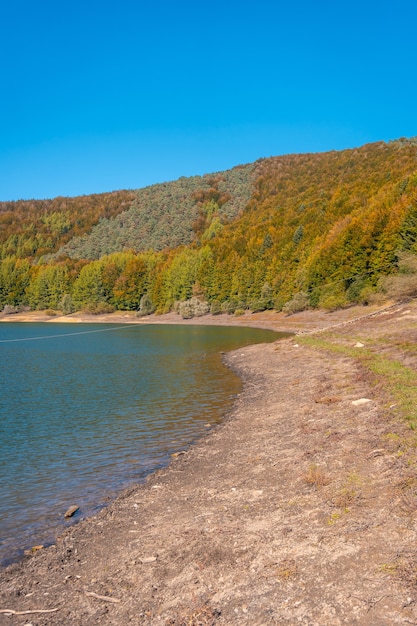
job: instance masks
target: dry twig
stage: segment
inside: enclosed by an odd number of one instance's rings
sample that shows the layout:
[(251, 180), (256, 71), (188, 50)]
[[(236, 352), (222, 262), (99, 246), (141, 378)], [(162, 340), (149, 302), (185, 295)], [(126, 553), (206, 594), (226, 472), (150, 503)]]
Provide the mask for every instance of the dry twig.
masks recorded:
[(13, 615), (27, 615), (25, 614), (48, 613), (55, 612), (59, 610), (59, 606), (58, 608), (48, 609), (29, 610), (23, 611), (18, 611), (10, 609), (0, 609), (0, 613), (8, 614)]
[(97, 594), (94, 592), (84, 591), (85, 595), (91, 597), (105, 601), (107, 601), (115, 603), (119, 603), (122, 601), (119, 599), (107, 596)]

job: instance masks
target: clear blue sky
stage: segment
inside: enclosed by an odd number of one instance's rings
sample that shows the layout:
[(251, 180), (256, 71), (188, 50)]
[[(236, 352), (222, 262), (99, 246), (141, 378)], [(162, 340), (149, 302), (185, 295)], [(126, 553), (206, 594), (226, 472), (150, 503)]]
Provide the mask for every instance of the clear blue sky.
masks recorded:
[(3, 0), (0, 9), (0, 200), (69, 196), (138, 187), (191, 175), (212, 172), (273, 155), (348, 148), (375, 141), (417, 136), (417, 53), (416, 40), (417, 4), (414, 0), (379, 1), (293, 0), (210, 0), (82, 0)]

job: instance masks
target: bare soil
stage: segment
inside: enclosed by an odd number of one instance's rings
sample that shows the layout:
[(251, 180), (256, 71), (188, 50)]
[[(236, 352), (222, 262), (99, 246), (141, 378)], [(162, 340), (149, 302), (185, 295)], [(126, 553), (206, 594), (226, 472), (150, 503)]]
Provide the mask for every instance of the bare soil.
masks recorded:
[[(270, 344), (247, 347), (227, 355), (227, 361), (241, 376), (245, 385), (229, 418), (196, 445), (173, 456), (170, 466), (151, 475), (145, 483), (127, 491), (99, 514), (67, 529), (53, 546), (38, 551), (0, 573), (0, 624), (53, 625), (160, 625), (166, 626), (229, 625), (382, 626), (417, 623), (417, 484), (415, 435), (396, 413), (388, 389), (379, 386), (356, 358), (307, 346), (296, 336)], [(352, 309), (332, 314), (309, 312), (286, 318), (280, 314), (260, 314), (247, 320), (240, 318), (218, 318), (210, 323), (241, 323), (304, 332), (321, 331), (330, 341), (353, 347), (358, 341), (402, 359), (401, 342), (416, 342), (417, 305), (411, 302), (361, 319), (370, 309)], [(407, 367), (417, 368), (417, 363), (407, 356)]]

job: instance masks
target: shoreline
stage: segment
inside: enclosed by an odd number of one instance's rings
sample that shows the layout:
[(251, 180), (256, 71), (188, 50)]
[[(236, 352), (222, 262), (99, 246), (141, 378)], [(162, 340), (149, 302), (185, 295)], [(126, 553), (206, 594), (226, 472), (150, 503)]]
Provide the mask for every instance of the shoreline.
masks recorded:
[[(103, 494), (96, 500), (86, 502), (77, 495), (68, 502), (76, 501), (80, 505), (77, 514), (73, 520), (64, 519), (65, 507), (62, 511), (60, 522), (56, 520), (50, 531), (46, 532), (44, 527), (39, 528), (35, 527), (31, 537), (25, 536), (24, 541), (12, 545), (14, 551), (8, 554), (0, 553), (1, 558), (0, 570), (14, 564), (20, 563), (30, 552), (33, 547), (41, 545), (47, 548), (56, 542), (56, 537), (62, 533), (69, 525), (74, 526), (95, 515), (100, 510), (105, 508), (127, 490), (144, 483), (147, 477), (161, 467), (166, 468), (178, 452), (174, 447), (162, 462), (158, 462), (156, 466), (143, 470), (143, 475), (135, 480), (128, 480), (121, 477), (119, 482), (124, 484), (117, 486), (113, 485)], [(42, 312), (33, 312), (9, 316), (1, 321), (25, 324), (57, 322), (62, 323), (68, 321), (69, 328), (78, 323), (85, 324), (108, 323), (129, 325), (132, 315), (113, 315), (111, 323), (106, 316), (96, 316), (74, 315), (68, 319), (51, 317)], [(183, 445), (183, 449), (187, 450), (205, 437), (211, 428), (215, 428), (227, 418), (231, 409), (230, 407), (227, 413), (222, 409), (218, 423), (205, 424), (200, 433)], [(183, 320), (175, 314), (164, 316), (153, 316), (146, 325), (174, 325), (185, 326), (194, 320)], [(258, 330), (268, 330), (263, 325), (235, 324), (229, 324), (230, 316), (224, 316), (216, 326), (252, 327)], [(217, 353), (225, 367), (229, 367), (224, 357), (225, 352), (222, 350)], [(210, 326), (205, 318), (198, 326)], [(26, 508), (25, 513), (34, 522), (30, 515), (30, 511)], [(42, 331), (33, 334), (48, 334)], [(142, 320), (138, 318), (137, 324), (141, 324)], [(98, 491), (101, 486), (97, 486)]]
[[(382, 565), (393, 562), (399, 552), (410, 552), (417, 539), (417, 530), (392, 507), (402, 461), (384, 438), (388, 432), (406, 436), (407, 428), (386, 415), (370, 381), (359, 375), (356, 363), (337, 354), (323, 354), (295, 341), (295, 337), (239, 349), (227, 355), (225, 361), (242, 378), (243, 390), (229, 416), (184, 453), (173, 457), (170, 465), (149, 475), (145, 483), (126, 490), (102, 512), (71, 527), (51, 546), (0, 573), (0, 606), (18, 611), (49, 610), (54, 612), (30, 616), (33, 626), (75, 623), (121, 625), (128, 623), (148, 625), (217, 624), (233, 625), (304, 624), (334, 626), (345, 623), (411, 624), (417, 613), (413, 593), (401, 579), (388, 575)], [(324, 318), (331, 326), (352, 322), (360, 312), (371, 313), (369, 308), (336, 314), (323, 314), (315, 318), (300, 314), (289, 319), (303, 331), (321, 329)], [(378, 325), (390, 319), (395, 329), (411, 315), (404, 308), (398, 312), (349, 325), (349, 330), (337, 331), (349, 338), (373, 333)], [(362, 396), (372, 398), (364, 408), (352, 409), (352, 400)], [(253, 323), (272, 323), (270, 318), (253, 319)], [(0, 624), (10, 623), (10, 618), (0, 614)]]
[(260, 328), (294, 334), (323, 330), (339, 323), (349, 323), (365, 315), (372, 315), (384, 308), (379, 305), (365, 306), (356, 305), (348, 308), (331, 312), (320, 310), (308, 310), (288, 316), (281, 312), (271, 311), (265, 311), (257, 313), (246, 312), (238, 316), (226, 314), (213, 315), (209, 314), (184, 320), (179, 314), (172, 312), (165, 314), (137, 317), (134, 311), (119, 311), (107, 314), (94, 315), (81, 312), (65, 315), (51, 315), (43, 311), (32, 311), (5, 315), (0, 313), (0, 323), (20, 322), (43, 323), (65, 323), (69, 324), (86, 323), (121, 324), (170, 324), (193, 325), (230, 326), (242, 326)]

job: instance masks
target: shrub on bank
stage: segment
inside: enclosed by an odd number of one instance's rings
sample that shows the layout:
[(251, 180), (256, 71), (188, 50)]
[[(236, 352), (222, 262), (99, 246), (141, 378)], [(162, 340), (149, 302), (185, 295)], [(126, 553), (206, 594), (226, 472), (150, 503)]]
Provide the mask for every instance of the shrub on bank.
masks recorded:
[(308, 295), (304, 292), (299, 292), (289, 301), (284, 305), (282, 309), (285, 314), (289, 316), (296, 313), (301, 312), (309, 308), (310, 305)]
[(137, 317), (141, 317), (145, 316), (150, 315), (155, 312), (155, 308), (148, 294), (144, 294), (141, 299), (140, 302), (139, 310), (137, 312)]
[(183, 319), (190, 319), (194, 317), (199, 317), (205, 315), (210, 312), (210, 307), (207, 301), (204, 300), (195, 296), (194, 296), (189, 299), (178, 304), (178, 311)]

